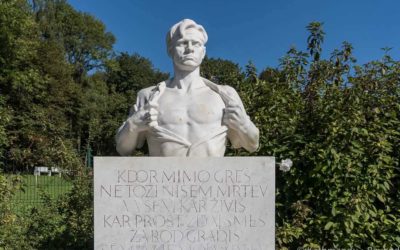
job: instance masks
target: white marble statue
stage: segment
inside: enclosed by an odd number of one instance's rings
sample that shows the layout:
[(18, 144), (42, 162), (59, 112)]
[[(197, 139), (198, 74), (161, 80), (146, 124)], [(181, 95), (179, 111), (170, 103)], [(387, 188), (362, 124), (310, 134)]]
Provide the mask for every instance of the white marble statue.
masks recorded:
[(160, 83), (154, 86), (139, 91), (136, 103), (129, 117), (118, 130), (116, 137), (117, 150), (121, 155), (130, 156), (136, 148), (141, 148), (147, 139), (150, 156), (216, 156), (223, 157), (228, 139), (234, 148), (242, 147), (251, 152), (255, 151), (259, 144), (259, 132), (246, 113), (239, 95), (231, 86), (218, 85), (200, 76), (200, 65), (206, 53), (205, 44), (208, 38), (207, 34), (202, 26), (189, 19), (185, 19), (173, 26), (167, 34), (167, 47), (168, 55), (173, 59), (174, 73), (173, 78)]

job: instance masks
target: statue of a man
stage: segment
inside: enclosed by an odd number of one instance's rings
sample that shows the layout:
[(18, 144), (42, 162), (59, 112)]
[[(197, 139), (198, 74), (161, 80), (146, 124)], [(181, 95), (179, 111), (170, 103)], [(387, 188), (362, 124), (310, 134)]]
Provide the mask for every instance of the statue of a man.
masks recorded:
[(143, 146), (145, 140), (147, 140), (150, 156), (224, 156), (227, 140), (236, 148), (242, 147), (251, 152), (255, 151), (259, 144), (259, 132), (246, 113), (239, 95), (232, 87), (216, 84), (200, 76), (200, 65), (206, 53), (206, 44), (208, 37), (204, 28), (188, 18), (172, 26), (167, 35), (167, 47), (168, 55), (173, 59), (174, 73), (173, 78), (138, 92), (137, 101), (129, 117), (119, 129), (116, 136), (117, 150), (121, 155), (130, 156), (134, 150)]

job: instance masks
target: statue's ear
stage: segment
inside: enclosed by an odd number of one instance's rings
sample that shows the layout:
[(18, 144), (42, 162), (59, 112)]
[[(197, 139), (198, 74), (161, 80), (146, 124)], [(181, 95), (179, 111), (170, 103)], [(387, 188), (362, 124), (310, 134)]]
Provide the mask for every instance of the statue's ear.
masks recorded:
[(204, 45), (203, 55), (202, 56), (202, 60), (203, 60), (206, 54), (206, 47)]
[(170, 58), (172, 58), (172, 54), (171, 47), (169, 46), (167, 46), (167, 53)]

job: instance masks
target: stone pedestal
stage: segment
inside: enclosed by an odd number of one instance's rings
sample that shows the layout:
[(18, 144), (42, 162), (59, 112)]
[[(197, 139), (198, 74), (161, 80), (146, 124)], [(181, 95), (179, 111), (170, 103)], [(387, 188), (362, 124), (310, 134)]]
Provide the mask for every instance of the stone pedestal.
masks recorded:
[(264, 250), (275, 249), (275, 161), (273, 157), (182, 158), (169, 157), (94, 157), (94, 203), (95, 249), (102, 250), (240, 250)]

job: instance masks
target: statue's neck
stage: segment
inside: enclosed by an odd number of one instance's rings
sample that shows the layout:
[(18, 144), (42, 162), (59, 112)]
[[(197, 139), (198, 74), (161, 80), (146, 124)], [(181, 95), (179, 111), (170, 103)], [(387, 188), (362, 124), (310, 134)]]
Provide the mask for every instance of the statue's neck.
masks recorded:
[(168, 87), (173, 88), (181, 89), (185, 91), (189, 91), (193, 89), (199, 88), (204, 86), (204, 84), (201, 78), (200, 73), (200, 67), (198, 67), (192, 71), (184, 71), (176, 68), (175, 67), (174, 76)]

